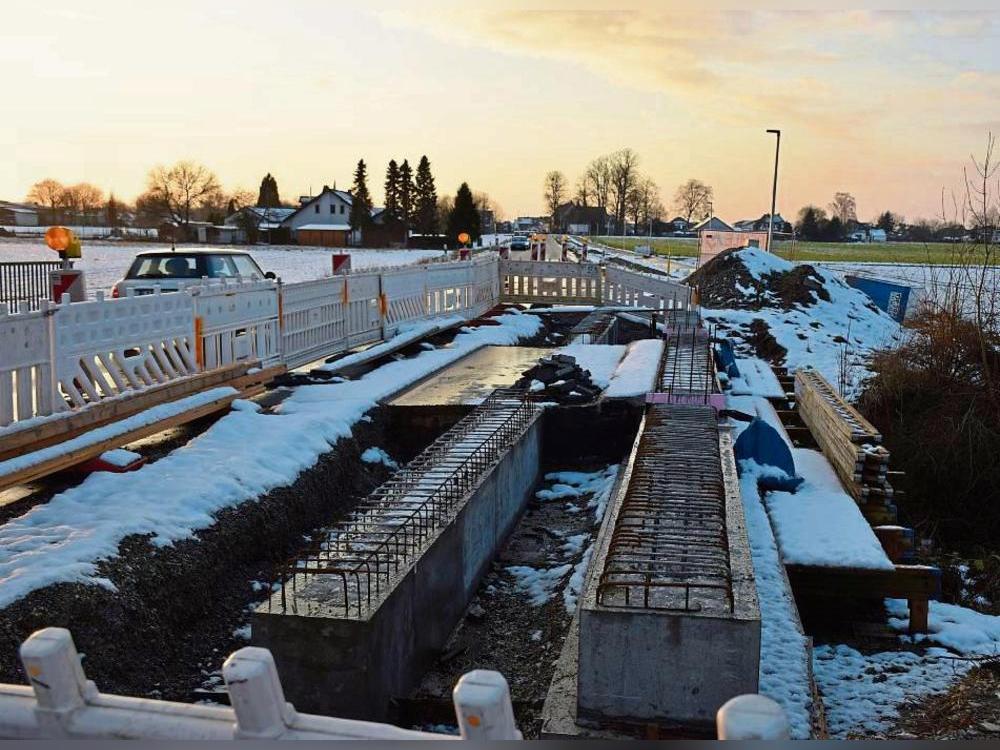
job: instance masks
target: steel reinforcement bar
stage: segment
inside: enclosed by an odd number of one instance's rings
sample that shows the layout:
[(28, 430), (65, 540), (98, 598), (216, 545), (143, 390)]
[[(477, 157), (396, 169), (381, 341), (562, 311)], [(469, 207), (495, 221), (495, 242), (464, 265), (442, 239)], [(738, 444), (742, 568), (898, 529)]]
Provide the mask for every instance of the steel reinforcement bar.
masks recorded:
[(378, 489), (372, 492), (346, 520), (323, 532), (285, 566), (282, 581), (281, 607), (288, 610), (286, 591), (290, 586), (292, 593), (313, 584), (316, 576), (323, 576), (325, 597), (332, 608), (342, 610), (344, 616), (361, 618), (375, 609), (392, 587), (394, 581), (420, 555), (439, 529), (448, 524), (457, 505), (530, 425), (540, 410), (522, 389), (497, 389), (481, 404)]
[(650, 405), (627, 487), (618, 512), (597, 589), (598, 605), (691, 612), (708, 610), (733, 613), (733, 597), (726, 520), (726, 498), (721, 466), (717, 417), (712, 407), (697, 405), (658, 405)]

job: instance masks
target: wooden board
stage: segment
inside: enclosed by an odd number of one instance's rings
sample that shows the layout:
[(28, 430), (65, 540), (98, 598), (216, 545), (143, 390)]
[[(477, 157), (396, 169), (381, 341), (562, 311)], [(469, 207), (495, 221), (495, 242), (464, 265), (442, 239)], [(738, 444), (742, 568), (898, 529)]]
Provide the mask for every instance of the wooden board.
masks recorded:
[(10, 474), (0, 476), (0, 490), (26, 483), (68, 468), (97, 457), (105, 452), (122, 446), (139, 439), (144, 438), (229, 408), (233, 400), (264, 391), (262, 386), (256, 386), (249, 391), (224, 396), (152, 424), (143, 426), (68, 452)]
[(167, 403), (212, 388), (228, 385), (241, 390), (268, 382), (285, 371), (284, 365), (247, 372), (255, 368), (255, 362), (243, 362), (191, 376), (94, 404), (78, 411), (68, 412), (29, 428), (9, 432), (0, 439), (0, 461), (60, 443), (78, 436), (88, 431), (131, 416), (161, 403)]

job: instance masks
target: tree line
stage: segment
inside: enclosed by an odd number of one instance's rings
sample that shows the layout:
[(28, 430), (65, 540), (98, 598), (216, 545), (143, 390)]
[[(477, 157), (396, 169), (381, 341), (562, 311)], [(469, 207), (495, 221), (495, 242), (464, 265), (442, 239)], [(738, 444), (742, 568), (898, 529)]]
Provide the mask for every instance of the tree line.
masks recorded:
[[(659, 185), (640, 170), (640, 156), (630, 148), (624, 148), (611, 153), (599, 156), (592, 160), (578, 177), (571, 192), (567, 179), (561, 171), (554, 170), (547, 173), (544, 180), (543, 200), (550, 216), (555, 223), (560, 210), (569, 202), (580, 207), (602, 209), (602, 215), (607, 215), (609, 225), (619, 230), (630, 221), (636, 228), (663, 220), (666, 209), (661, 199)], [(674, 203), (676, 212), (689, 223), (707, 218), (712, 211), (713, 189), (698, 179), (689, 179), (675, 190)], [(610, 226), (600, 226), (600, 231), (610, 231)]]
[(888, 238), (917, 242), (956, 241), (965, 236), (968, 230), (964, 224), (954, 221), (920, 219), (908, 224), (903, 215), (889, 210), (882, 211), (870, 225), (859, 222), (856, 198), (849, 192), (837, 192), (825, 209), (812, 204), (800, 208), (794, 225), (796, 237), (803, 240), (826, 242), (841, 242), (848, 238), (852, 232), (869, 227), (883, 230)]
[[(112, 227), (121, 226), (127, 214), (133, 214), (135, 223), (152, 227), (166, 221), (187, 227), (193, 221), (207, 221), (218, 224), (245, 208), (298, 208), (298, 202), (282, 201), (276, 179), (270, 172), (264, 176), (256, 192), (241, 187), (226, 192), (213, 171), (204, 165), (190, 160), (183, 160), (169, 166), (157, 165), (147, 173), (146, 187), (131, 206), (110, 194), (106, 199), (101, 189), (87, 182), (66, 186), (51, 177), (40, 181), (28, 189), (27, 200), (49, 210), (49, 222), (81, 224), (104, 223)], [(380, 220), (393, 229), (427, 235), (437, 235), (443, 232), (453, 239), (465, 231), (477, 240), (480, 235), (480, 210), (497, 208), (487, 193), (474, 193), (464, 181), (454, 196), (438, 196), (429, 158), (423, 154), (413, 170), (407, 158), (398, 163), (394, 158), (389, 162), (384, 183), (384, 214)], [(362, 158), (355, 168), (351, 190), (352, 206), (349, 221), (353, 229), (372, 227), (374, 202), (368, 186), (367, 166)], [(268, 216), (266, 211), (244, 212), (239, 223), (253, 236)]]

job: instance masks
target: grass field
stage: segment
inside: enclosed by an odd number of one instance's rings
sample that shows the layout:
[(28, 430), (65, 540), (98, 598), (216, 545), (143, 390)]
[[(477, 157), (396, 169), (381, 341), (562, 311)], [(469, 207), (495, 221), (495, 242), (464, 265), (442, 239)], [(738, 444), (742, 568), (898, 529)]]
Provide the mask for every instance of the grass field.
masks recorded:
[[(778, 255), (787, 259), (797, 261), (865, 262), (880, 263), (929, 264), (953, 264), (957, 262), (958, 254), (966, 250), (966, 246), (947, 243), (919, 243), (893, 242), (877, 244), (843, 243), (797, 242), (780, 241), (774, 244)], [(636, 245), (651, 244), (656, 254), (695, 258), (697, 254), (697, 240), (693, 238), (656, 238), (626, 237), (602, 237), (595, 239), (612, 247), (632, 250)]]

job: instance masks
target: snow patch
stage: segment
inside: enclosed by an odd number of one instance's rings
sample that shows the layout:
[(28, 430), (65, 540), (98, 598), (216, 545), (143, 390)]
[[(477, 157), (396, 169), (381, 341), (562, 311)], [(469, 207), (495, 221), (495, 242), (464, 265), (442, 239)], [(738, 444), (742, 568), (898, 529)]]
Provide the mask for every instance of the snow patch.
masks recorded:
[(376, 447), (370, 447), (361, 454), (361, 460), (366, 463), (373, 464), (381, 464), (393, 469), (398, 469), (399, 465), (384, 449)]

